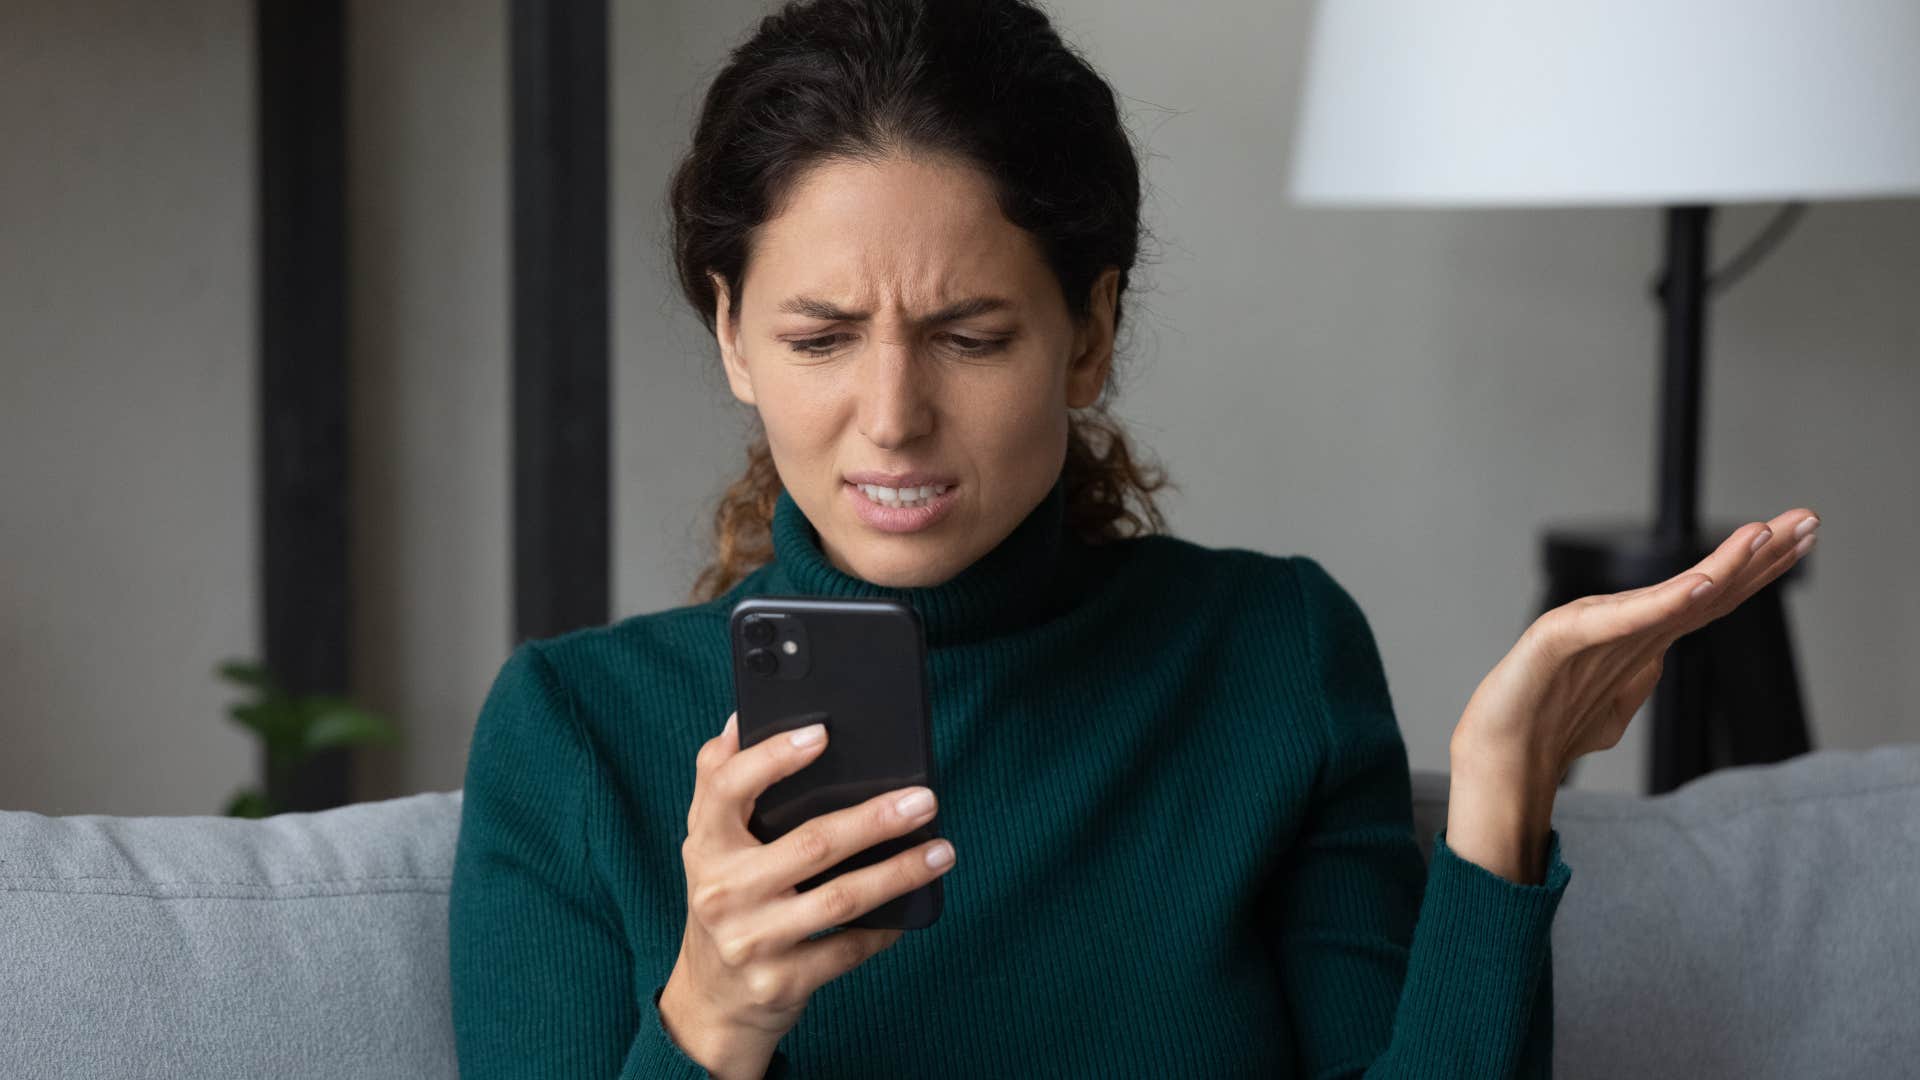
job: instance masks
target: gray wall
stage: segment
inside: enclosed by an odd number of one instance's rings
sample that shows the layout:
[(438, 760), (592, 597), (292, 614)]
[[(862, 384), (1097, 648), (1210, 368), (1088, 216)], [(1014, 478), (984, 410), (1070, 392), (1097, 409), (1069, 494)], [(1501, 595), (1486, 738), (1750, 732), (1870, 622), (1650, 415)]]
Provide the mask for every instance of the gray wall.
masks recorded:
[[(1656, 324), (1644, 290), (1659, 249), (1657, 216), (1642, 210), (1308, 211), (1288, 205), (1283, 188), (1305, 5), (1233, 4), (1232, 18), (1197, 19), (1182, 5), (1077, 1), (1051, 4), (1063, 30), (1119, 88), (1147, 153), (1148, 217), (1162, 244), (1137, 280), (1119, 410), (1184, 487), (1167, 501), (1177, 532), (1204, 543), (1314, 554), (1359, 597), (1379, 640), (1415, 767), (1444, 768), (1446, 739), (1467, 697), (1534, 614), (1542, 522), (1647, 513), (1652, 473)], [(207, 813), (252, 769), (252, 746), (223, 718), (212, 663), (254, 649), (251, 403), (251, 54), (246, 4), (172, 4), (164, 19), (131, 2), (9, 4), (0, 15), (0, 236), (0, 349), (0, 684), (8, 689), (0, 805), (48, 812)], [(351, 173), (357, 690), (408, 720), (409, 746), (367, 755), (361, 798), (459, 787), (473, 718), (507, 646), (506, 127), (504, 3), (352, 7)], [(1920, 739), (1915, 668), (1920, 600), (1900, 539), (1915, 530), (1920, 386), (1920, 201), (1817, 205), (1785, 247), (1722, 300), (1715, 313), (1702, 480), (1707, 517), (1728, 527), (1804, 503), (1822, 511), (1824, 538), (1789, 606), (1818, 744), (1841, 748)], [(767, 4), (667, 0), (617, 6), (614, 20), (616, 617), (680, 603), (703, 560), (709, 502), (742, 464), (743, 416), (671, 283), (660, 200), (707, 80)], [(1637, 723), (1617, 750), (1582, 761), (1580, 787), (1637, 788), (1645, 727)], [(1769, 208), (1742, 206), (1723, 215), (1722, 251), (1751, 234)]]
[(407, 746), (363, 752), (357, 787), (362, 799), (461, 787), (473, 721), (509, 645), (508, 363), (506, 3), (395, 3), (361, 0), (349, 8), (349, 105), (353, 415), (355, 687), (367, 701), (406, 722)]
[(55, 813), (213, 813), (254, 767), (252, 737), (223, 718), (226, 692), (211, 673), (221, 659), (251, 651), (256, 634), (253, 393), (252, 50), (244, 0), (167, 4), (9, 0), (0, 13), (0, 695), (0, 807)]

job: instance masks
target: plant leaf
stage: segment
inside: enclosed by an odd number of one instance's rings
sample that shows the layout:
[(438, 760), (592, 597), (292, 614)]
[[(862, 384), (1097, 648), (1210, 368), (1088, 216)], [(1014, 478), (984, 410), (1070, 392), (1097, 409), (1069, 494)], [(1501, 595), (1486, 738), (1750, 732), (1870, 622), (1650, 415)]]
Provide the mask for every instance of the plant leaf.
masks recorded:
[(268, 736), (272, 722), (271, 715), (273, 710), (268, 704), (257, 702), (249, 702), (232, 705), (228, 710), (231, 717), (240, 724), (264, 736)]
[(259, 734), (270, 748), (297, 743), (300, 738), (299, 717), (286, 699), (275, 698), (264, 701), (242, 703), (231, 706), (228, 712), (237, 722)]
[(218, 666), (217, 673), (226, 680), (242, 685), (258, 688), (270, 692), (276, 688), (275, 680), (265, 666), (259, 663), (235, 658), (224, 662)]
[(344, 696), (329, 694), (310, 694), (299, 697), (296, 704), (303, 717), (303, 724), (310, 724), (323, 715), (337, 711), (356, 709), (354, 703)]
[(336, 747), (366, 743), (390, 744), (398, 740), (398, 734), (385, 718), (368, 710), (331, 698), (321, 707), (309, 714), (310, 720), (305, 729), (303, 744), (308, 752)]
[(228, 803), (224, 812), (226, 816), (249, 818), (261, 818), (274, 815), (275, 810), (265, 796), (256, 789), (247, 788), (236, 791)]

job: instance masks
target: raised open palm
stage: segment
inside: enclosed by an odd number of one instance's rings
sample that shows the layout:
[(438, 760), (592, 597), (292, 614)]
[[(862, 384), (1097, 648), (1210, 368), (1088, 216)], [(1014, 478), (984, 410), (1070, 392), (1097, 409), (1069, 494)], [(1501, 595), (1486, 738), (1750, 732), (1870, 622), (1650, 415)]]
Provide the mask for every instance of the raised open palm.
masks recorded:
[[(1724, 615), (1785, 572), (1814, 546), (1819, 519), (1811, 509), (1795, 508), (1764, 522), (1752, 522), (1734, 531), (1700, 563), (1662, 583), (1615, 593), (1582, 597), (1541, 614), (1476, 689), (1455, 732), (1456, 745), (1470, 735), (1476, 746), (1502, 746), (1557, 780), (1578, 756), (1614, 746), (1659, 681), (1667, 649), (1679, 638)], [(1701, 596), (1691, 595), (1703, 581), (1712, 583)]]

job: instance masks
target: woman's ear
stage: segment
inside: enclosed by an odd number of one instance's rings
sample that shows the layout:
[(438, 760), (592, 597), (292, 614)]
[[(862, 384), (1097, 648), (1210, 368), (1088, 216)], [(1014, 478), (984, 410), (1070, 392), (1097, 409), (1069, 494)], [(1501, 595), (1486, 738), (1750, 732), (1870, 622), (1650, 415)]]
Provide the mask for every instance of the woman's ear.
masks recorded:
[(1068, 364), (1066, 395), (1068, 407), (1086, 408), (1097, 401), (1110, 373), (1115, 332), (1114, 326), (1119, 269), (1109, 266), (1092, 287), (1089, 316), (1085, 324), (1075, 335), (1075, 351)]
[(723, 366), (731, 391), (739, 401), (751, 405), (756, 404), (749, 371), (740, 353), (730, 306), (731, 298), (727, 284), (719, 274), (710, 271), (709, 276), (714, 285), (716, 298), (715, 331)]

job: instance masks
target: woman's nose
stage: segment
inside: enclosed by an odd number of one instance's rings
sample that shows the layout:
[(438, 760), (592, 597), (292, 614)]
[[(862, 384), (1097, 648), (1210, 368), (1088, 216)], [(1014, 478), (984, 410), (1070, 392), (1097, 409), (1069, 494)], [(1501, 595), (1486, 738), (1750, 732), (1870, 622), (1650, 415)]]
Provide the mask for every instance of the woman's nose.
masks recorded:
[(877, 445), (890, 449), (904, 445), (932, 430), (932, 410), (920, 358), (910, 342), (886, 341), (877, 343), (869, 352), (869, 361), (860, 380), (860, 425), (864, 434)]

